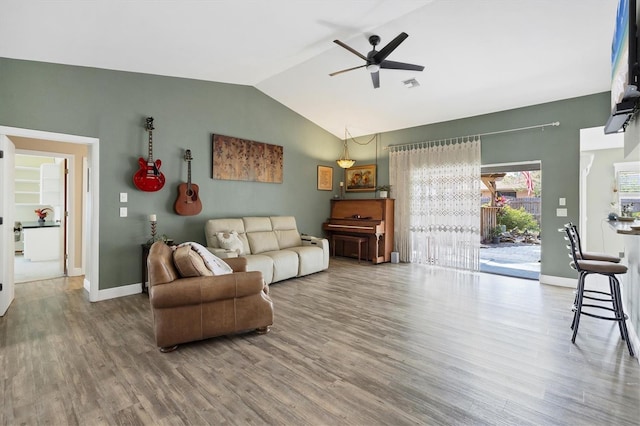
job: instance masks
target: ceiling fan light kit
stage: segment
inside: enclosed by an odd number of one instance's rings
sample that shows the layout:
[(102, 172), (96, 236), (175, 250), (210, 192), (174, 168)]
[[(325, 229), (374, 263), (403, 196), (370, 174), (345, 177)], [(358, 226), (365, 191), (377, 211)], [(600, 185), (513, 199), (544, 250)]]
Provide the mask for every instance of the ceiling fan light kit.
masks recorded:
[(365, 61), (366, 64), (346, 69), (329, 74), (330, 76), (334, 76), (346, 72), (365, 67), (370, 72), (374, 88), (379, 88), (379, 69), (391, 69), (415, 71), (424, 71), (424, 66), (386, 60), (389, 55), (408, 37), (407, 33), (402, 32), (378, 52), (375, 47), (380, 43), (380, 37), (376, 35), (369, 36), (369, 42), (374, 48), (365, 56), (339, 40), (334, 40), (335, 43), (354, 54)]

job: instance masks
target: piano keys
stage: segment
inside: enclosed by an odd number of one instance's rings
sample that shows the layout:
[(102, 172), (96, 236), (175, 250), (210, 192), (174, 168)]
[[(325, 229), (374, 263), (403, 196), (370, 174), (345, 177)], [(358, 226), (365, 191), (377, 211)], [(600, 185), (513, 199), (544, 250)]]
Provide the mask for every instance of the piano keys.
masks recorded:
[(338, 199), (332, 199), (330, 218), (323, 224), (323, 228), (331, 245), (331, 250), (335, 250), (337, 256), (358, 257), (359, 248), (356, 243), (334, 239), (333, 235), (344, 235), (368, 237), (367, 249), (363, 252), (373, 264), (389, 262), (393, 248), (394, 220), (394, 199), (354, 199), (350, 200)]

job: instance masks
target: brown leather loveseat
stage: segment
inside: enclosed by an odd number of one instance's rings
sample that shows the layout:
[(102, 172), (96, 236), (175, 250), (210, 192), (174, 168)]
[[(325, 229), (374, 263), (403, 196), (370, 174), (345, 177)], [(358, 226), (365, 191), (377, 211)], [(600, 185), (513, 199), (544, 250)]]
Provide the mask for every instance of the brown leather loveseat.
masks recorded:
[(174, 262), (174, 249), (162, 242), (156, 242), (151, 246), (148, 258), (149, 294), (153, 317), (153, 324), (156, 343), (163, 353), (176, 349), (178, 344), (245, 331), (255, 330), (260, 333), (267, 333), (273, 322), (273, 305), (268, 293), (268, 289), (260, 271), (246, 272), (246, 259), (240, 258), (225, 259), (226, 263), (233, 269), (233, 273), (223, 275), (182, 277)]

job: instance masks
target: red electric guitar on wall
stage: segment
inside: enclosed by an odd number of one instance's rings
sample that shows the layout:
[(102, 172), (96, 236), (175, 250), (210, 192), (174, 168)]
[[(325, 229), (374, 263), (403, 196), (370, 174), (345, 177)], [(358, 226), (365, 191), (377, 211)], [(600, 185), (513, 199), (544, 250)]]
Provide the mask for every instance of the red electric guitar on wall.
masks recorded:
[(191, 151), (187, 148), (184, 158), (188, 165), (188, 176), (187, 183), (181, 183), (178, 187), (178, 196), (174, 205), (174, 208), (177, 214), (187, 216), (200, 214), (202, 206), (198, 193), (199, 190), (198, 185), (191, 183)]
[(153, 118), (151, 117), (146, 118), (145, 130), (147, 130), (149, 134), (148, 149), (148, 157), (145, 161), (141, 156), (138, 161), (140, 168), (135, 174), (133, 178), (134, 185), (139, 189), (143, 191), (153, 192), (162, 189), (165, 183), (165, 176), (160, 172), (161, 160), (153, 160), (152, 147)]

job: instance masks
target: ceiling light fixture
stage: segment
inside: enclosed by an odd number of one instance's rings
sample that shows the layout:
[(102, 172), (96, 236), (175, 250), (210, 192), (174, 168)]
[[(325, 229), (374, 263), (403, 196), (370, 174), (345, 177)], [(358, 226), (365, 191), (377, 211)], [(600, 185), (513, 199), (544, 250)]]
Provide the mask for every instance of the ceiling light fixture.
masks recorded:
[(350, 159), (349, 156), (347, 141), (347, 131), (345, 126), (345, 135), (342, 156), (337, 160), (336, 161), (339, 167), (346, 169), (350, 168), (351, 167), (355, 164), (355, 160)]
[(367, 64), (366, 68), (368, 72), (373, 73), (378, 72), (380, 69), (380, 65), (372, 63), (368, 65)]

